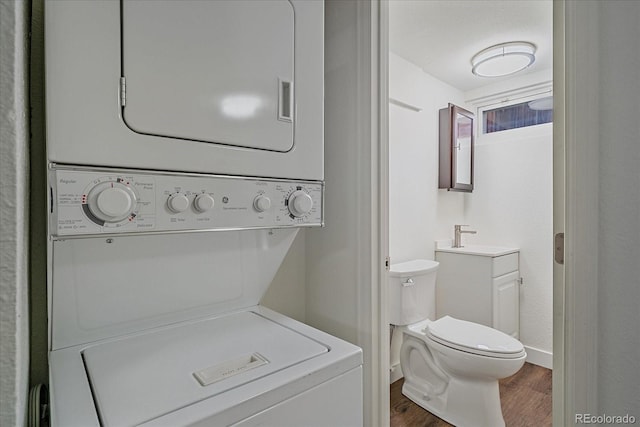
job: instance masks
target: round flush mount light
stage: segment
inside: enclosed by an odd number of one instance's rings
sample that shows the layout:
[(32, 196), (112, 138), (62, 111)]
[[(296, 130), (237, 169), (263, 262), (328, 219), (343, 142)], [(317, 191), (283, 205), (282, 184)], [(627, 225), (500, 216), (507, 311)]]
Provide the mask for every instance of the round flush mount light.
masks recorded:
[(500, 77), (512, 74), (522, 70), (532, 65), (535, 60), (535, 56), (536, 46), (528, 42), (509, 42), (493, 46), (483, 50), (478, 53), (471, 58), (472, 68), (472, 73), (481, 77)]
[(537, 111), (544, 111), (553, 109), (553, 96), (541, 98), (528, 102), (529, 109)]

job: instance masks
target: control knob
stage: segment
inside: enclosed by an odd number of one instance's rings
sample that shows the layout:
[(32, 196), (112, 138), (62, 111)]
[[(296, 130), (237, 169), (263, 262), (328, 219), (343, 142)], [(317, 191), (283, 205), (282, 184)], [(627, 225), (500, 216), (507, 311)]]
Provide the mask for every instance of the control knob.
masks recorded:
[(205, 212), (210, 210), (214, 207), (215, 203), (214, 198), (209, 194), (203, 193), (196, 196), (194, 200), (194, 206), (197, 211), (201, 212)]
[(268, 197), (263, 195), (258, 195), (254, 200), (254, 204), (253, 202), (254, 207), (257, 212), (264, 212), (270, 209), (271, 205), (271, 201)]
[(89, 193), (87, 204), (92, 214), (99, 219), (109, 223), (115, 223), (124, 220), (134, 211), (137, 202), (135, 194), (131, 188), (119, 182), (105, 182), (93, 188)]
[(175, 213), (179, 213), (183, 212), (187, 210), (189, 206), (189, 201), (186, 195), (182, 193), (178, 192), (170, 195), (167, 201), (167, 205), (170, 210)]
[(313, 201), (310, 195), (304, 191), (298, 190), (293, 192), (289, 198), (287, 203), (290, 213), (295, 217), (302, 217), (310, 212), (313, 207)]

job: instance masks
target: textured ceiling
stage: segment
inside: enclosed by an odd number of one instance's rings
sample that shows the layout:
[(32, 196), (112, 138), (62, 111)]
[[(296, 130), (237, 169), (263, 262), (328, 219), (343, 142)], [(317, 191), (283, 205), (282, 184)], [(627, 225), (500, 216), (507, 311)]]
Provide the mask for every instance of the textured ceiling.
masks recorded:
[[(466, 91), (513, 77), (552, 68), (552, 0), (389, 0), (389, 42), (391, 51), (417, 65), (433, 76), (461, 90)], [(527, 69), (511, 76), (500, 78), (482, 78), (471, 74), (471, 57), (481, 50), (493, 45), (510, 41), (528, 41), (534, 43), (537, 47), (535, 63)]]

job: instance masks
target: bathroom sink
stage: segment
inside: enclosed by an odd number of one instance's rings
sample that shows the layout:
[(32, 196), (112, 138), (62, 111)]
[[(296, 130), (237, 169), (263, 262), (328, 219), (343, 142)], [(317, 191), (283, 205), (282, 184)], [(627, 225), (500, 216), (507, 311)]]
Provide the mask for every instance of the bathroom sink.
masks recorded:
[(518, 252), (519, 248), (494, 246), (474, 245), (464, 245), (463, 247), (457, 248), (451, 247), (450, 241), (443, 244), (437, 243), (436, 250), (438, 252), (446, 252), (463, 254), (484, 256), (493, 257), (505, 255), (512, 253)]

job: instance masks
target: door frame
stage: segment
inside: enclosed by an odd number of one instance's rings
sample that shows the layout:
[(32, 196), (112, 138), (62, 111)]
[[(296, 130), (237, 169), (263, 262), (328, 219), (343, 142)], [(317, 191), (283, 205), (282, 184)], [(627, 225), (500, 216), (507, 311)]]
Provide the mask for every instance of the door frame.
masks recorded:
[[(580, 52), (591, 52), (598, 40), (597, 23), (598, 4), (553, 0), (554, 96), (553, 177), (553, 233), (564, 233), (564, 265), (554, 261), (553, 276), (553, 426), (575, 425), (575, 413), (594, 413), (597, 408), (597, 345), (593, 332), (597, 324), (597, 253), (598, 201), (597, 184), (598, 148), (597, 135), (580, 123), (593, 123), (597, 116), (597, 100), (583, 98), (587, 95), (585, 89), (597, 84), (597, 54), (585, 55)], [(371, 184), (379, 186), (380, 193), (379, 254), (388, 254), (388, 204), (388, 169), (384, 166), (388, 160), (388, 115), (383, 115), (386, 106), (379, 105), (380, 133), (378, 152), (380, 177)], [(380, 321), (377, 328), (380, 332), (379, 374), (381, 379), (378, 384), (380, 397), (387, 394), (387, 399), (379, 398), (378, 418), (383, 426), (389, 424), (388, 389), (388, 356), (382, 356), (387, 351), (388, 333), (385, 329), (387, 300), (386, 276), (381, 273), (378, 291)], [(388, 95), (388, 1), (380, 0), (379, 39), (379, 79), (377, 87), (372, 87), (372, 95)]]
[(598, 292), (598, 268), (599, 182), (598, 171), (599, 139), (597, 128), (599, 114), (598, 91), (588, 89), (598, 86), (598, 48), (599, 41), (598, 20), (599, 2), (580, 2), (556, 0), (554, 6), (554, 233), (564, 232), (564, 266), (554, 261), (553, 366), (553, 424), (557, 426), (575, 425), (576, 414), (593, 413), (597, 412), (597, 357), (598, 351), (596, 334), (598, 322), (597, 300)]

